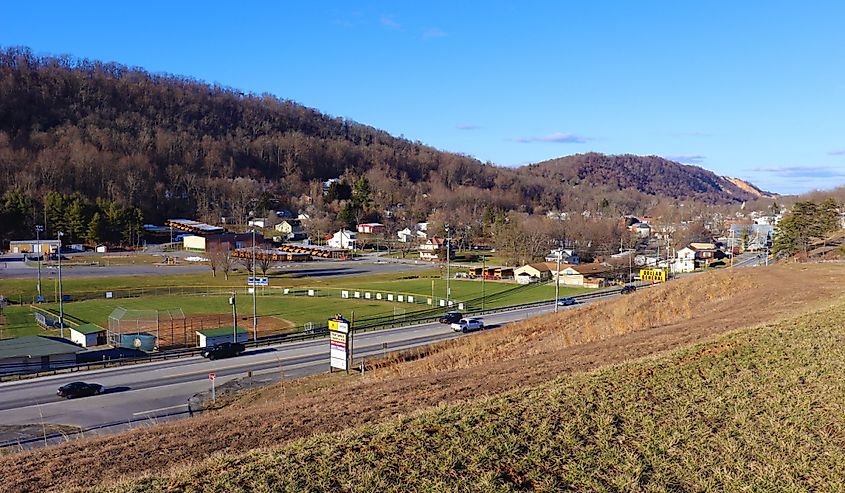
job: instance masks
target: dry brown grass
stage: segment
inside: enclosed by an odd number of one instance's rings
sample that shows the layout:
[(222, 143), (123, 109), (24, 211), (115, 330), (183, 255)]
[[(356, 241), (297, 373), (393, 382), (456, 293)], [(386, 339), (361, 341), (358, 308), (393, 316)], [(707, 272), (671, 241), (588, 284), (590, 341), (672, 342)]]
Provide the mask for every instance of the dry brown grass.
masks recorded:
[(117, 437), (91, 438), (47, 449), (8, 456), (0, 465), (0, 477), (6, 478), (11, 491), (27, 491), (87, 485), (91, 477), (115, 478), (187, 464), (220, 452), (235, 453), (262, 447), (276, 447), (300, 437), (337, 430), (339, 416), (346, 427), (370, 424), (439, 404), (470, 400), (540, 383), (560, 375), (587, 370), (673, 349), (737, 328), (752, 326), (820, 306), (840, 296), (845, 266), (825, 264), (778, 266), (766, 269), (749, 269), (695, 276), (619, 298), (521, 323), (436, 346), (417, 360), (382, 368), (362, 378), (318, 378), (313, 386), (299, 384), (275, 387), (248, 394), (248, 399), (220, 412), (186, 421), (162, 424), (154, 429), (137, 429)]

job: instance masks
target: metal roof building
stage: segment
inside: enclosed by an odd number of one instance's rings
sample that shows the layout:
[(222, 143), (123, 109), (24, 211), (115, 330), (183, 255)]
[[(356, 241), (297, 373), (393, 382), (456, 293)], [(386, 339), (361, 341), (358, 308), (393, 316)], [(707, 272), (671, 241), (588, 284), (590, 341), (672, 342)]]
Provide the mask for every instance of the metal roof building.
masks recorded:
[(0, 340), (0, 374), (30, 370), (52, 369), (67, 365), (76, 364), (76, 354), (83, 351), (83, 349), (68, 341), (57, 338), (38, 336), (28, 336), (16, 338)]

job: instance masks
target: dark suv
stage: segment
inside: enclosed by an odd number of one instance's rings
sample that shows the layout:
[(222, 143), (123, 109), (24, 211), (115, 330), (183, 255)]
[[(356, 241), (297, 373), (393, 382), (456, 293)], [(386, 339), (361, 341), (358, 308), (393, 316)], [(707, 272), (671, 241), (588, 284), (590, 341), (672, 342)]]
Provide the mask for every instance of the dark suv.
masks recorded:
[(621, 289), (620, 293), (624, 295), (629, 294), (630, 294), (636, 291), (636, 286), (632, 285), (626, 285)]
[(232, 357), (240, 355), (245, 349), (245, 344), (229, 342), (225, 342), (209, 348), (204, 349), (201, 353), (202, 356), (211, 360), (222, 358)]
[(443, 316), (439, 317), (438, 321), (443, 324), (450, 324), (458, 322), (463, 318), (463, 314), (460, 312), (451, 311), (453, 312), (446, 312)]

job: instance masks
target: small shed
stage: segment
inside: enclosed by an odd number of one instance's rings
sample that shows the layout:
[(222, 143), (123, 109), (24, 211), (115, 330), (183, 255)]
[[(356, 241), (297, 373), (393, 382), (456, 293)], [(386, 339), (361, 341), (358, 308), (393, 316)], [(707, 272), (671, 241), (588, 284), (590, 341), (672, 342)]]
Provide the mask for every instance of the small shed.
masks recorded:
[[(221, 327), (219, 328), (206, 329), (196, 331), (198, 347), (212, 347), (225, 342), (233, 342), (233, 327)], [(236, 342), (245, 343), (248, 339), (248, 335), (247, 331), (241, 328), (237, 328), (237, 338)]]
[(106, 329), (91, 323), (87, 323), (74, 327), (69, 327), (71, 341), (83, 347), (97, 346), (106, 344)]

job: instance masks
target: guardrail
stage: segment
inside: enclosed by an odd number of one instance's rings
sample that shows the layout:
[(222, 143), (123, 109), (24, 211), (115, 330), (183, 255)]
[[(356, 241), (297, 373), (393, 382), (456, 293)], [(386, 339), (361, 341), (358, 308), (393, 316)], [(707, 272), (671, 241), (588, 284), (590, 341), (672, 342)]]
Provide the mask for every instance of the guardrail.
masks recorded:
[[(150, 355), (146, 357), (120, 358), (88, 363), (52, 366), (48, 369), (35, 368), (24, 365), (0, 365), (0, 381), (6, 381), (65, 373), (71, 373), (90, 370), (147, 363), (196, 356), (205, 348), (189, 348), (172, 350)], [(445, 307), (436, 307), (429, 310), (423, 315), (417, 313), (415, 317), (406, 317), (396, 320), (377, 321), (380, 317), (362, 321), (354, 327), (356, 333), (387, 329), (418, 324), (436, 322)], [(290, 342), (298, 342), (328, 336), (328, 324), (314, 327), (311, 331), (262, 337), (246, 343), (247, 347), (261, 347)], [(478, 316), (543, 306), (554, 305), (558, 300), (543, 300), (539, 301), (508, 306), (465, 311), (467, 316)], [(570, 296), (578, 301), (603, 297), (620, 293), (622, 288), (617, 287), (596, 292)]]

